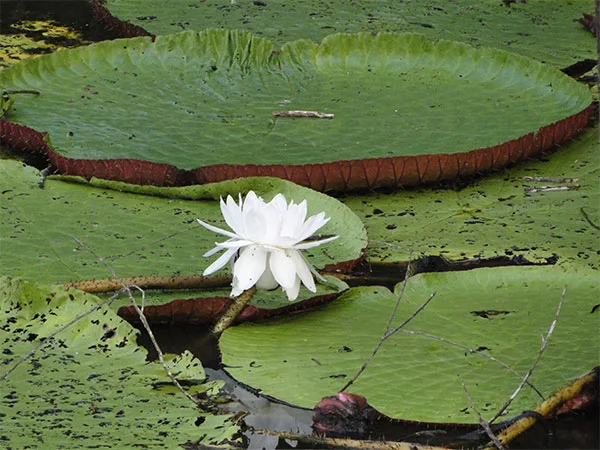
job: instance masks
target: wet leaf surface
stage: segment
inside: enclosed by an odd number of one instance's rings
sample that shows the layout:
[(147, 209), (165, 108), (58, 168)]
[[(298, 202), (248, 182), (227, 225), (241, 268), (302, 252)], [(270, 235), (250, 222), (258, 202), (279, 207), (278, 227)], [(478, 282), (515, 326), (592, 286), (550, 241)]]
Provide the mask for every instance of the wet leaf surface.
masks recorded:
[[(600, 192), (597, 185), (600, 168), (597, 152), (598, 130), (595, 126), (577, 139), (552, 154), (498, 174), (479, 179), (456, 189), (426, 189), (356, 195), (342, 199), (364, 222), (370, 238), (367, 254), (372, 261), (393, 262), (407, 260), (411, 251), (414, 259), (427, 255), (438, 255), (453, 261), (464, 259), (487, 259), (497, 257), (522, 258), (524, 262), (561, 265), (565, 267), (599, 269), (600, 257), (598, 246), (599, 231), (596, 227), (600, 222)], [(526, 188), (578, 186), (576, 190), (554, 191), (527, 193)]]
[[(366, 370), (347, 391), (364, 396), (375, 409), (389, 417), (432, 422), (478, 423), (470, 408), (461, 385), (464, 381), (479, 411), (488, 419), (501, 407), (522, 379), (486, 356), (497, 358), (522, 376), (533, 363), (541, 344), (540, 339), (552, 322), (563, 287), (567, 285), (566, 299), (550, 343), (530, 381), (542, 394), (547, 395), (600, 362), (596, 337), (599, 316), (590, 313), (598, 287), (596, 271), (566, 272), (549, 267), (510, 267), (472, 270), (467, 272), (421, 274), (410, 278), (395, 321), (396, 325), (405, 319), (434, 291), (437, 297), (404, 329), (418, 334), (399, 332), (387, 340)], [(321, 311), (268, 323), (241, 325), (226, 330), (220, 342), (225, 367), (235, 378), (267, 395), (288, 403), (311, 408), (323, 397), (337, 392), (359, 369), (380, 339), (397, 297), (383, 287), (352, 288)], [(534, 407), (542, 400), (533, 389), (526, 387), (509, 409), (507, 418)], [(472, 312), (482, 310), (509, 311), (505, 314), (480, 317)]]
[[(434, 182), (501, 168), (571, 139), (592, 119), (591, 96), (587, 89), (563, 74), (533, 60), (491, 49), (478, 49), (447, 41), (432, 42), (418, 34), (330, 35), (319, 45), (308, 40), (293, 41), (274, 54), (272, 42), (242, 32), (209, 30), (157, 37), (105, 42), (39, 58), (0, 72), (0, 83), (11, 89), (35, 89), (41, 93), (37, 98), (20, 98), (6, 114), (7, 120), (48, 134), (42, 148), (59, 173), (113, 179), (140, 184), (169, 185), (201, 184), (252, 175), (277, 176), (322, 191), (360, 189)], [(28, 147), (39, 137), (7, 122), (0, 137), (17, 147)], [(333, 120), (273, 116), (280, 110), (300, 110), (335, 114)]]
[(366, 241), (366, 233), (360, 220), (345, 206), (335, 199), (285, 181), (276, 179), (245, 179), (199, 187), (177, 188), (135, 187), (117, 183), (97, 182), (98, 186), (67, 182), (51, 178), (47, 180), (43, 189), (38, 187), (39, 171), (13, 161), (0, 161), (0, 190), (2, 198), (0, 233), (2, 244), (0, 267), (1, 273), (48, 282), (62, 282), (96, 278), (100, 274), (109, 275), (103, 265), (74, 241), (73, 236), (99, 252), (120, 276), (200, 274), (212, 261), (201, 256), (221, 238), (197, 224), (197, 217), (221, 227), (226, 227), (219, 208), (219, 196), (233, 195), (253, 189), (267, 198), (280, 192), (297, 202), (307, 198), (310, 215), (325, 211), (332, 219), (321, 231), (341, 237), (326, 247), (307, 252), (308, 259), (318, 268), (359, 258)]
[[(54, 336), (54, 332), (98, 304), (98, 298), (75, 290), (65, 291), (59, 286), (45, 285), (3, 277), (0, 281), (0, 338), (4, 355), (0, 376), (4, 376), (14, 364), (44, 341), (44, 346), (0, 381), (3, 394), (0, 400), (0, 414), (3, 419), (1, 437), (6, 448), (88, 448), (104, 441), (118, 447), (174, 448), (188, 441), (214, 445), (233, 440), (238, 428), (227, 421), (228, 415), (219, 416), (206, 413), (180, 394), (171, 383), (160, 364), (146, 362), (146, 353), (136, 343), (136, 331), (105, 305)], [(215, 395), (221, 382), (206, 382), (202, 364), (188, 352), (168, 361), (169, 369), (194, 394)]]
[(117, 18), (131, 23), (157, 35), (175, 33), (184, 30), (200, 30), (211, 27), (249, 30), (262, 37), (275, 40), (279, 46), (288, 41), (306, 37), (318, 41), (327, 35), (339, 32), (355, 32), (406, 31), (423, 33), (431, 38), (457, 40), (473, 45), (500, 48), (537, 59), (562, 68), (584, 59), (596, 59), (595, 41), (578, 22), (582, 15), (593, 11), (593, 2), (586, 0), (564, 1), (560, 0), (515, 2), (509, 7), (496, 0), (467, 0), (449, 3), (443, 0), (431, 0), (408, 2), (385, 2), (366, 0), (352, 3), (336, 0), (281, 2), (277, 1), (263, 2), (219, 0), (193, 3), (185, 0), (170, 1), (168, 5), (159, 0), (106, 0), (104, 7)]

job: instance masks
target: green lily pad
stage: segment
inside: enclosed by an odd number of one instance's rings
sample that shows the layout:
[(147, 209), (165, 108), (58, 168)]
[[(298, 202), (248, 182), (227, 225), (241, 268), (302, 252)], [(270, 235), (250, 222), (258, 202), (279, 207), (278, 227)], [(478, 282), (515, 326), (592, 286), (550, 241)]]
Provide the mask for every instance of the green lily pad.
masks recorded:
[(325, 234), (337, 234), (341, 237), (330, 244), (306, 252), (309, 261), (318, 268), (359, 258), (366, 243), (366, 233), (360, 220), (346, 207), (335, 199), (279, 179), (250, 178), (209, 185), (182, 188), (131, 187), (133, 192), (123, 192), (128, 186), (122, 183), (98, 182), (99, 186), (61, 181), (50, 176), (43, 189), (38, 188), (39, 171), (13, 161), (0, 161), (0, 189), (2, 200), (0, 210), (0, 273), (45, 282), (63, 282), (111, 276), (92, 255), (78, 246), (73, 237), (78, 238), (104, 258), (120, 277), (151, 275), (200, 275), (212, 260), (201, 256), (214, 246), (214, 242), (225, 240), (197, 224), (196, 217), (223, 228), (227, 227), (221, 216), (218, 200), (220, 195), (244, 193), (251, 189), (268, 199), (280, 192), (297, 202), (307, 198), (309, 215), (324, 211), (332, 219), (320, 231)]
[[(567, 286), (566, 299), (548, 346), (530, 380), (542, 394), (547, 395), (600, 362), (597, 335), (600, 315), (590, 312), (597, 302), (598, 280), (596, 272), (568, 273), (548, 267), (510, 267), (456, 272), (423, 274), (410, 278), (394, 324), (402, 322), (434, 291), (437, 296), (405, 329), (434, 335), (468, 347), (474, 352), (431, 338), (399, 332), (387, 340), (365, 371), (347, 391), (364, 396), (373, 407), (389, 417), (432, 422), (478, 423), (470, 408), (460, 382), (464, 381), (475, 404), (485, 417), (491, 418), (520, 383), (521, 378), (484, 355), (495, 357), (522, 375), (534, 361), (541, 345), (540, 337), (546, 333), (554, 317), (563, 287)], [(268, 326), (257, 324), (242, 325), (226, 330), (220, 341), (224, 365), (235, 378), (269, 396), (302, 407), (312, 408), (321, 398), (335, 393), (357, 372), (382, 336), (396, 299), (395, 295), (382, 287), (362, 287), (352, 289), (322, 310), (307, 315), (269, 322)], [(529, 387), (525, 387), (508, 411), (509, 416), (534, 408), (542, 399)]]
[[(583, 128), (591, 116), (589, 90), (568, 77), (536, 61), (494, 49), (475, 49), (464, 44), (445, 41), (432, 42), (417, 34), (331, 35), (320, 44), (305, 40), (288, 43), (276, 54), (272, 42), (243, 32), (210, 30), (157, 37), (112, 41), (61, 52), (19, 64), (0, 73), (0, 84), (15, 89), (34, 89), (42, 93), (35, 99), (22, 98), (12, 109), (6, 119), (49, 134), (49, 158), (61, 173), (157, 184), (200, 184), (251, 175), (273, 175), (321, 190), (338, 190), (429, 182), (499, 168), (566, 141)], [(305, 110), (335, 114), (333, 119), (273, 117), (274, 111)]]
[[(44, 345), (0, 382), (3, 394), (0, 400), (0, 415), (2, 419), (1, 439), (5, 448), (96, 448), (106, 445), (119, 448), (175, 448), (187, 442), (215, 445), (231, 442), (240, 429), (228, 422), (229, 416), (216, 416), (205, 413), (179, 392), (171, 383), (160, 364), (146, 362), (146, 353), (136, 345), (136, 331), (112, 312), (108, 306), (104, 306), (51, 337), (53, 332), (98, 305), (98, 298), (75, 290), (65, 291), (59, 286), (46, 285), (0, 277), (0, 316), (3, 359), (0, 376), (4, 376), (13, 365), (43, 341)], [(223, 383), (215, 381), (206, 382), (202, 364), (189, 353), (167, 360), (170, 370), (180, 382), (185, 383), (190, 394), (215, 394)]]
[[(600, 192), (598, 185), (600, 162), (598, 155), (598, 128), (594, 127), (544, 160), (532, 161), (502, 173), (476, 180), (462, 190), (436, 189), (412, 190), (351, 196), (342, 199), (364, 222), (369, 234), (368, 258), (374, 262), (395, 262), (408, 260), (411, 250), (413, 259), (425, 256), (441, 256), (453, 261), (466, 259), (521, 258), (533, 263), (553, 262), (572, 268), (600, 269), (600, 254), (598, 246), (600, 219)], [(543, 187), (573, 190), (536, 192), (527, 193), (526, 189)], [(545, 178), (546, 181), (533, 181), (525, 177)]]
[(376, 0), (362, 0), (358, 2), (324, 0), (317, 3), (307, 0), (288, 2), (271, 1), (263, 2), (219, 0), (192, 2), (188, 0), (173, 0), (167, 3), (160, 0), (108, 0), (101, 3), (112, 14), (157, 35), (179, 32), (183, 30), (200, 30), (211, 27), (220, 28), (243, 28), (263, 37), (271, 39), (280, 44), (302, 38), (309, 38), (318, 41), (335, 32), (355, 32), (408, 31), (425, 33), (428, 37), (458, 40), (474, 45), (500, 48), (542, 60), (562, 68), (584, 59), (596, 59), (597, 54), (594, 39), (577, 21), (585, 13), (593, 12), (593, 3), (589, 0), (574, 0), (567, 2), (560, 0), (517, 2), (509, 6), (498, 0), (465, 0), (449, 3), (444, 0), (430, 0), (406, 2), (383, 2)]

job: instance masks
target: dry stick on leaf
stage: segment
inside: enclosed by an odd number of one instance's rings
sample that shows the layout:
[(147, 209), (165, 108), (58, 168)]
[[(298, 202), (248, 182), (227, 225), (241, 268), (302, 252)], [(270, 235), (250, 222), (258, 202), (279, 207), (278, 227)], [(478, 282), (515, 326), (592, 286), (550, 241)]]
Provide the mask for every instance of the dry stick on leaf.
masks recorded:
[(415, 310), (408, 318), (391, 331), (391, 325), (394, 319), (400, 302), (403, 296), (408, 279), (411, 275), (411, 259), (409, 254), (409, 260), (403, 284), (400, 293), (397, 298), (387, 323), (385, 331), (370, 355), (358, 371), (338, 392), (342, 392), (355, 382), (357, 378), (361, 375), (375, 356), (384, 342), (391, 336), (399, 331), (423, 310), (436, 294), (435, 292), (430, 295), (428, 299)]
[[(467, 346), (442, 337), (421, 331), (411, 330), (403, 330), (401, 332), (408, 334), (421, 336), (442, 342), (465, 350), (471, 354), (475, 354), (490, 360), (500, 365), (512, 373), (521, 380), (524, 376), (522, 375), (502, 361), (488, 354), (472, 349)], [(544, 399), (543, 394), (533, 384), (528, 381), (527, 385), (537, 393), (540, 398)]]
[(511, 395), (507, 401), (491, 420), (489, 420), (489, 424), (493, 422), (501, 416), (519, 394), (538, 364), (540, 359), (555, 328), (565, 298), (567, 286), (563, 288), (554, 318), (550, 325), (546, 337), (542, 336), (542, 344), (534, 361), (530, 368), (523, 378), (519, 385)]
[(282, 439), (296, 440), (308, 448), (314, 448), (343, 449), (354, 450), (358, 449), (363, 450), (444, 450), (444, 448), (414, 443), (402, 442), (382, 441), (359, 440), (343, 438), (331, 438), (314, 435), (306, 435), (281, 432), (259, 429), (252, 429), (253, 432), (271, 436), (276, 436)]
[(600, 226), (597, 225), (591, 220), (586, 212), (583, 207), (579, 209), (581, 210), (580, 211), (588, 223), (594, 228), (598, 230), (600, 230)]
[(333, 119), (335, 115), (331, 113), (326, 113), (314, 111), (300, 110), (288, 110), (284, 111), (273, 111), (272, 115), (276, 117), (282, 117), (305, 118), (312, 118), (329, 119)]
[(65, 288), (75, 288), (90, 293), (98, 293), (109, 292), (122, 289), (123, 284), (127, 286), (137, 286), (142, 289), (179, 289), (212, 288), (225, 287), (230, 285), (231, 281), (231, 276), (225, 275), (217, 275), (213, 276), (145, 276), (125, 278), (118, 279), (114, 278), (79, 281), (65, 284)]
[(173, 384), (181, 391), (183, 395), (195, 404), (199, 403), (195, 398), (188, 393), (178, 381), (167, 366), (164, 360), (164, 355), (156, 340), (143, 312), (138, 306), (131, 291), (131, 287), (134, 287), (141, 290), (138, 286), (132, 286), (125, 284), (124, 281), (117, 276), (113, 268), (107, 263), (89, 247), (78, 238), (71, 236), (73, 240), (85, 249), (101, 263), (104, 265), (107, 270), (111, 273), (112, 277), (120, 282), (124, 291), (127, 293), (133, 306), (137, 313), (157, 353), (160, 363)]
[(40, 349), (51, 342), (51, 339), (75, 323), (101, 308), (105, 305), (108, 305), (125, 291), (125, 289), (121, 289), (108, 299), (98, 304), (89, 310), (77, 316), (70, 321), (47, 336), (28, 353), (19, 360), (5, 373), (0, 377), (0, 381), (6, 379), (9, 375), (12, 372), (21, 364), (30, 358)]
[(538, 177), (534, 177), (526, 176), (522, 178), (525, 181), (532, 182), (536, 182), (559, 183), (574, 183), (579, 181), (579, 178), (560, 178)]
[(505, 449), (499, 441), (495, 434), (493, 432), (488, 421), (485, 420), (481, 414), (476, 408), (463, 380), (461, 380), (462, 386), (470, 408), (474, 411), (478, 418), (479, 423), (493, 443), (495, 447), (499, 450)]
[(566, 185), (564, 186), (552, 186), (530, 187), (525, 187), (523, 191), (527, 194), (537, 193), (550, 192), (556, 192), (565, 191), (578, 190), (580, 187), (580, 185)]

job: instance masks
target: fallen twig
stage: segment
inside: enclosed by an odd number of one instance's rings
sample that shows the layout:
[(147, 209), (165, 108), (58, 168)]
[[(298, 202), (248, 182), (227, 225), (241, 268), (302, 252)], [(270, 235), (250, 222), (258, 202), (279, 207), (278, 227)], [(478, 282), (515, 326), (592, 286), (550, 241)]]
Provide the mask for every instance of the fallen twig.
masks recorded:
[(231, 276), (226, 275), (208, 276), (144, 276), (116, 279), (118, 278), (99, 279), (79, 281), (64, 284), (65, 289), (74, 288), (90, 293), (101, 293), (114, 291), (122, 289), (123, 284), (127, 286), (136, 286), (142, 289), (180, 289), (211, 288), (226, 287), (230, 285), (231, 281)]
[(561, 186), (552, 186), (530, 187), (525, 187), (524, 190), (526, 194), (539, 193), (547, 192), (564, 191), (578, 190), (580, 187), (580, 185), (565, 185)]
[(273, 111), (272, 115), (276, 117), (283, 117), (306, 118), (334, 119), (334, 113), (326, 113), (314, 111), (300, 110), (286, 110), (284, 111)]
[[(471, 354), (475, 354), (490, 360), (497, 363), (512, 373), (520, 379), (524, 377), (515, 370), (500, 360), (486, 353), (472, 349), (467, 346), (450, 340), (439, 336), (427, 333), (421, 331), (411, 330), (404, 330), (403, 328), (402, 332), (408, 334), (415, 335), (419, 335), (428, 338), (432, 339), (437, 340), (444, 343), (461, 348), (467, 351)], [(534, 385), (527, 381), (527, 385), (531, 388), (543, 399), (545, 398), (538, 389)]]
[[(544, 418), (549, 418), (556, 412), (558, 408), (566, 402), (572, 399), (585, 389), (586, 386), (591, 384), (598, 385), (598, 377), (600, 369), (597, 367), (589, 372), (574, 380), (568, 385), (553, 394), (545, 400), (532, 411), (536, 414), (525, 415), (512, 423), (507, 427), (497, 434), (497, 438), (503, 445), (507, 445), (518, 436), (533, 426), (538, 420), (536, 416), (540, 416)], [(493, 448), (488, 443), (486, 450)]]
[(28, 89), (18, 90), (7, 89), (3, 91), (3, 94), (7, 95), (20, 94), (30, 94), (38, 96), (40, 95), (40, 92), (35, 90), (30, 90)]
[(579, 209), (588, 223), (594, 228), (598, 230), (600, 230), (600, 226), (597, 225), (593, 223), (586, 212), (583, 207)]
[(55, 168), (51, 165), (40, 171), (40, 178), (38, 182), (38, 188), (43, 189), (45, 185), (45, 181), (46, 179), (54, 169)]
[(410, 262), (410, 258), (409, 261), (403, 285), (394, 305), (394, 307), (386, 325), (386, 329), (382, 336), (370, 355), (357, 372), (338, 392), (342, 392), (355, 382), (357, 378), (361, 375), (375, 356), (384, 342), (391, 336), (399, 331), (418, 315), (427, 305), (432, 300), (436, 294), (435, 292), (431, 294), (427, 300), (423, 303), (405, 320), (399, 325), (392, 330), (390, 330), (392, 321), (395, 317), (398, 307), (403, 295), (407, 281), (410, 276), (411, 271)]
[(308, 448), (315, 448), (346, 449), (353, 450), (357, 449), (366, 450), (445, 450), (442, 448), (414, 443), (386, 441), (359, 440), (343, 438), (331, 438), (315, 435), (305, 435), (259, 429), (253, 429), (253, 432), (265, 435), (276, 436), (281, 439), (294, 440), (302, 444)]
[(522, 178), (525, 181), (532, 182), (536, 182), (559, 183), (574, 183), (579, 181), (579, 178), (561, 178), (539, 177), (534, 177), (526, 176)]
[(489, 422), (492, 423), (504, 413), (520, 392), (537, 366), (542, 355), (545, 350), (550, 337), (554, 331), (566, 294), (566, 285), (563, 289), (554, 318), (550, 325), (547, 333), (545, 337), (542, 336), (542, 344), (533, 363), (515, 390), (511, 395), (507, 401)]
[(503, 445), (501, 444), (491, 428), (489, 422), (484, 419), (480, 412), (476, 408), (463, 380), (461, 382), (464, 392), (469, 404), (469, 406), (474, 412), (477, 415), (480, 426), (482, 427), (497, 449), (500, 450), (504, 449)]
[(5, 379), (21, 364), (30, 358), (39, 350), (46, 345), (48, 345), (54, 337), (75, 323), (92, 313), (109, 304), (119, 296), (125, 290), (123, 289), (114, 294), (108, 299), (98, 304), (89, 310), (75, 317), (67, 323), (56, 330), (47, 336), (28, 353), (19, 360), (6, 372), (0, 377), (0, 381)]
[(171, 372), (167, 366), (164, 359), (164, 355), (150, 327), (142, 310), (138, 306), (131, 291), (131, 287), (141, 290), (141, 288), (137, 286), (127, 285), (124, 280), (118, 277), (112, 267), (106, 263), (104, 259), (98, 255), (93, 250), (80, 240), (72, 235), (72, 239), (85, 249), (101, 263), (102, 263), (111, 274), (114, 279), (121, 283), (122, 289), (127, 293), (134, 308), (138, 314), (141, 322), (151, 341), (157, 353), (160, 362), (165, 372), (175, 386), (181, 391), (183, 395), (195, 404), (200, 402), (187, 392)]

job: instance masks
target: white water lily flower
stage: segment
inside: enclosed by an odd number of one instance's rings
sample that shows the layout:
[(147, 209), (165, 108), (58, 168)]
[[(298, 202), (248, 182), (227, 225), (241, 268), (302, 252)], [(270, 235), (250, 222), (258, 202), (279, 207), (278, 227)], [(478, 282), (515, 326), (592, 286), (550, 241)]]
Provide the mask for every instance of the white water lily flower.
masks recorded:
[(306, 199), (297, 205), (292, 201), (288, 204), (283, 194), (277, 194), (268, 204), (251, 190), (243, 201), (240, 193), (238, 205), (229, 195), (226, 202), (221, 198), (220, 207), (225, 220), (233, 232), (221, 229), (197, 219), (200, 224), (212, 231), (230, 237), (226, 242), (216, 243), (216, 247), (204, 254), (205, 258), (222, 250), (226, 251), (203, 272), (205, 276), (213, 273), (225, 266), (229, 261), (233, 262), (233, 276), (231, 296), (235, 297), (255, 285), (258, 289), (272, 290), (280, 284), (291, 302), (297, 298), (301, 283), (305, 285), (311, 292), (316, 292), (313, 274), (323, 280), (300, 251), (318, 246), (338, 238), (337, 236), (315, 241), (303, 242), (329, 221), (324, 212), (306, 218), (307, 210)]

